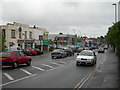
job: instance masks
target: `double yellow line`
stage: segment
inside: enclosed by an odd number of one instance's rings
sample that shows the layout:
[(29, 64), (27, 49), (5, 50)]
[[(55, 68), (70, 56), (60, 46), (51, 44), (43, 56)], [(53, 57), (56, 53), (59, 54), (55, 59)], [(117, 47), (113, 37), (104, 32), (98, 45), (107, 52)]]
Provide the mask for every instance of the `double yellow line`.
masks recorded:
[(79, 83), (75, 86), (73, 90), (79, 90), (86, 82), (90, 77), (91, 75), (95, 74), (96, 70), (98, 70), (102, 62), (104, 61), (105, 57), (103, 57), (101, 61), (101, 63), (100, 61), (96, 67), (95, 69), (95, 65), (93, 69), (91, 69), (93, 70), (89, 72)]
[(85, 83), (90, 77), (94, 72), (95, 70), (94, 69), (88, 73), (79, 83), (75, 86), (73, 90), (79, 90)]

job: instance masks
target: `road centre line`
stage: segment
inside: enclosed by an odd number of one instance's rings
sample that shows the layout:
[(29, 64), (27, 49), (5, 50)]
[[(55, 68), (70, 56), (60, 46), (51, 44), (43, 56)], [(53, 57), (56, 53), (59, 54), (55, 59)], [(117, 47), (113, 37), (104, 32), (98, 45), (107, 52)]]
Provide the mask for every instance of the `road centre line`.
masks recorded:
[(97, 67), (96, 70), (94, 69), (87, 74), (75, 87), (73, 90), (79, 90), (86, 82), (90, 77), (92, 75), (96, 72), (101, 64), (101, 63), (105, 61), (105, 56), (104, 56), (101, 61), (100, 61), (96, 67)]
[(44, 69), (34, 66), (32, 66), (32, 67), (42, 71), (46, 71)]
[(91, 71), (78, 83), (73, 90), (79, 90), (85, 83), (90, 77), (93, 73), (95, 71), (93, 70)]
[(7, 73), (2, 73), (10, 80), (15, 80)]
[(34, 75), (24, 77), (16, 80), (5, 83), (0, 85), (0, 86), (4, 86), (12, 83), (26, 79), (34, 76), (38, 74), (32, 74)]
[(27, 71), (28, 70), (20, 69), (22, 71), (28, 74), (28, 75), (32, 75), (33, 74)]
[(52, 66), (45, 64), (41, 64), (42, 65), (50, 68), (54, 68)]

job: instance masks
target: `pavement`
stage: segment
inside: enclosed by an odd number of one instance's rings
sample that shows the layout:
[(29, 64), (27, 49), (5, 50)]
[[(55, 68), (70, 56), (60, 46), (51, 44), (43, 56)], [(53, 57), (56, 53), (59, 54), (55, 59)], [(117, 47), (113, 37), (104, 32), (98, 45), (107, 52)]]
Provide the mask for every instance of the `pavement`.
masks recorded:
[(105, 55), (106, 53), (105, 57), (106, 55), (105, 59), (101, 64), (98, 69), (98, 70), (95, 71), (95, 72), (87, 81), (82, 87), (83, 88), (115, 88), (120, 90), (120, 79), (119, 81), (120, 73), (120, 60), (113, 50), (110, 48), (106, 51)]

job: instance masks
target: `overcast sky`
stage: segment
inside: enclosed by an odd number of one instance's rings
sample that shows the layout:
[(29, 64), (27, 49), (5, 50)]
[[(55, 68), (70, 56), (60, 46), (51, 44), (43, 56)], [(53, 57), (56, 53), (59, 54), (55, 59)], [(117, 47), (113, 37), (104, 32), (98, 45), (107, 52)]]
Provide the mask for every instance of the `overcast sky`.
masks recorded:
[(111, 4), (116, 3), (120, 0), (107, 0), (109, 1), (103, 0), (99, 0), (101, 1), (95, 0), (86, 0), (62, 0), (19, 0), (4, 0), (0, 5), (0, 11), (2, 14), (0, 15), (0, 19), (2, 19), (2, 21), (0, 24), (1, 25), (5, 24), (9, 22), (16, 22), (24, 24), (28, 24), (29, 26), (33, 26), (35, 25), (39, 27), (46, 28), (49, 32), (50, 33), (57, 33), (61, 32), (67, 34), (74, 34), (74, 29), (76, 34), (84, 36), (85, 35), (89, 37), (93, 37), (104, 36), (108, 31), (108, 27), (110, 27), (114, 21), (114, 6)]

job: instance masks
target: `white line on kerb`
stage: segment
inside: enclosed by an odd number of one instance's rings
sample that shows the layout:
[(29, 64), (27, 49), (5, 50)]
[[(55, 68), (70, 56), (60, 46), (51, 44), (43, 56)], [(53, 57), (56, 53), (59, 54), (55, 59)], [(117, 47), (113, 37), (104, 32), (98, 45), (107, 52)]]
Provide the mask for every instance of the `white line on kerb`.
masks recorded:
[(28, 74), (28, 75), (32, 75), (33, 74), (23, 69), (19, 69), (22, 71)]
[(41, 71), (46, 71), (44, 69), (34, 66), (32, 66), (32, 67), (37, 69)]
[(33, 75), (21, 78), (10, 82), (5, 83), (0, 85), (0, 87), (3, 86), (13, 83), (19, 81), (32, 77), (38, 74), (33, 74)]
[(50, 68), (54, 68), (52, 66), (45, 64), (41, 64), (42, 65)]
[(5, 76), (10, 80), (14, 80), (8, 73), (4, 73)]

